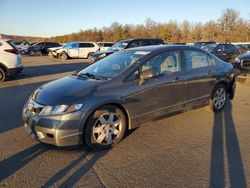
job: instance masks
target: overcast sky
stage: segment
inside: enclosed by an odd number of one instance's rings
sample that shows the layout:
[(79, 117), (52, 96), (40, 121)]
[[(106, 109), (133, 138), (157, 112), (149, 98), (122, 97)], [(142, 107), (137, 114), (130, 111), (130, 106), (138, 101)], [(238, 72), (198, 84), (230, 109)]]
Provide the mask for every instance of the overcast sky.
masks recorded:
[(104, 26), (108, 26), (113, 22), (117, 21), (123, 24), (137, 24), (144, 23), (147, 18), (150, 18), (155, 21), (160, 22), (167, 22), (170, 20), (181, 22), (185, 20), (192, 22), (205, 22), (209, 20), (217, 20), (225, 8), (233, 8), (240, 12), (240, 16), (244, 18), (250, 18), (250, 0), (211, 0), (207, 1), (195, 0), (174, 0), (169, 1), (165, 0), (0, 0), (0, 33), (30, 36), (39, 36), (46, 37), (67, 34), (65, 33), (78, 32), (81, 28), (83, 30), (96, 27), (101, 28)]

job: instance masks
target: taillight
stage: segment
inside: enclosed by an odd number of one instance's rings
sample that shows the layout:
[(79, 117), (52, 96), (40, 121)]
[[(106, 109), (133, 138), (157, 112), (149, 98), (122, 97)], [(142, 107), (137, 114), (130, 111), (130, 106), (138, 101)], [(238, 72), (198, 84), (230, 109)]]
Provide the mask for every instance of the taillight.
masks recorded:
[(10, 53), (19, 54), (18, 50), (17, 50), (13, 48), (14, 49), (7, 49), (3, 50)]

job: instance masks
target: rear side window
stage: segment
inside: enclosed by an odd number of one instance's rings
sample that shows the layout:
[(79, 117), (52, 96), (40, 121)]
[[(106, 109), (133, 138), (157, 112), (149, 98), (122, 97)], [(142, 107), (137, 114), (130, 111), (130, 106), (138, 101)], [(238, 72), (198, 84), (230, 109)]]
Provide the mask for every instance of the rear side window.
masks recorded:
[(81, 43), (79, 44), (80, 48), (89, 48), (94, 47), (94, 44), (90, 43)]
[(193, 50), (184, 50), (185, 62), (186, 69), (189, 70), (205, 67), (207, 67), (214, 64), (212, 58), (205, 53), (199, 51)]

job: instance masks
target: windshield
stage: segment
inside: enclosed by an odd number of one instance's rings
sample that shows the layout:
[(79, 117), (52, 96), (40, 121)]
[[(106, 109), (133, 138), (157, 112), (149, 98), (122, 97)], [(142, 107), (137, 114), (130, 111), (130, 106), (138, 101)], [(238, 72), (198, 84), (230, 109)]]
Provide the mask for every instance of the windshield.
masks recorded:
[(86, 76), (90, 77), (90, 75), (93, 77), (107, 79), (113, 78), (117, 76), (127, 69), (130, 66), (139, 60), (139, 59), (150, 52), (147, 51), (121, 51), (123, 52), (118, 52), (111, 55), (103, 59), (102, 59), (95, 63), (89, 66), (78, 73), (78, 76)]
[(109, 50), (115, 51), (119, 51), (125, 49), (125, 48), (128, 44), (130, 42), (126, 41), (121, 41), (117, 43), (110, 47)]
[(203, 49), (207, 51), (212, 51), (216, 46), (216, 44), (209, 44), (203, 47)]

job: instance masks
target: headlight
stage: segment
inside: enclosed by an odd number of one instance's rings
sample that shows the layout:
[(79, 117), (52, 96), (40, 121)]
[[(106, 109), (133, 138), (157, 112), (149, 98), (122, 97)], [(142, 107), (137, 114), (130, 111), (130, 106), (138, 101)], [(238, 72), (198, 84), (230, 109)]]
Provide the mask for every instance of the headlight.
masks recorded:
[(237, 56), (235, 59), (235, 63), (240, 63), (241, 61)]
[(65, 105), (49, 106), (45, 106), (40, 113), (42, 115), (54, 115), (58, 114), (69, 113), (77, 111), (84, 105), (82, 104), (75, 104), (71, 105)]
[(100, 59), (106, 57), (106, 54), (103, 54), (99, 56), (98, 59)]

